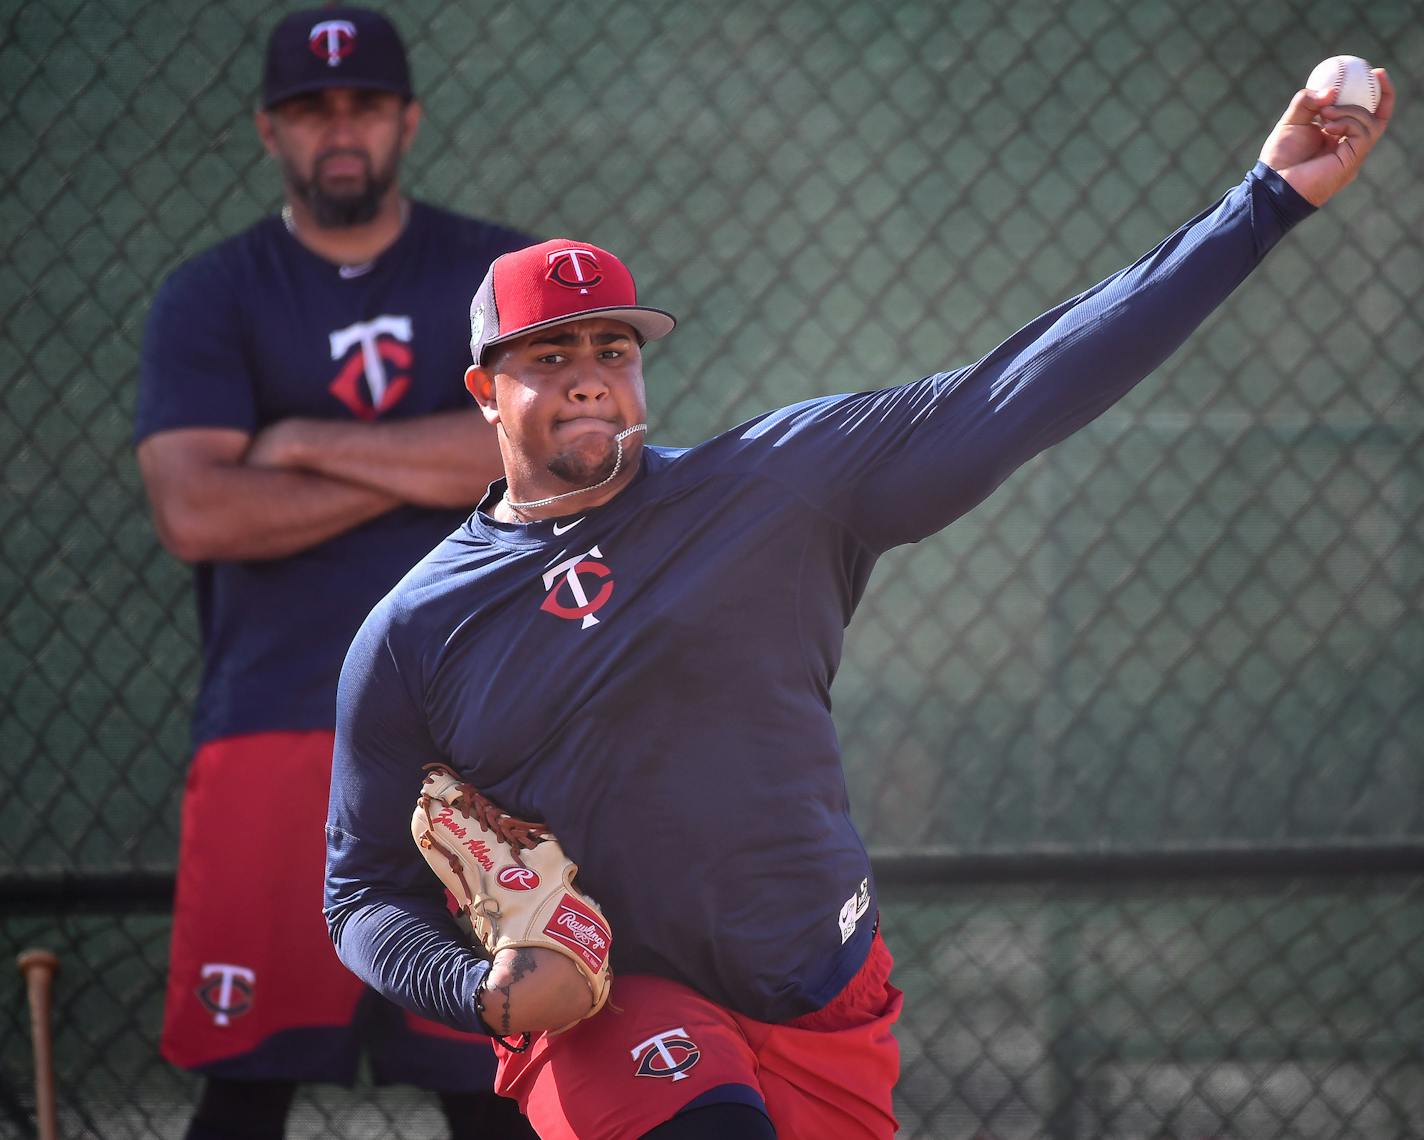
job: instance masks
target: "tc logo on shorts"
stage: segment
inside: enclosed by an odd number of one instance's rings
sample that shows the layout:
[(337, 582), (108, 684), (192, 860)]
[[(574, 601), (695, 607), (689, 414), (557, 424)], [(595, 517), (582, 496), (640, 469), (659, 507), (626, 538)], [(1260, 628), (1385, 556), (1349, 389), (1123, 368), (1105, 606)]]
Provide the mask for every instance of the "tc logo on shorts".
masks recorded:
[(533, 869), (524, 866), (510, 865), (501, 869), (495, 878), (499, 884), (509, 890), (520, 891), (535, 889), (540, 884), (540, 877)]
[(611, 932), (598, 915), (573, 896), (565, 893), (560, 901), (556, 910), (544, 927), (544, 933), (568, 947), (580, 956), (594, 972), (601, 970), (611, 949)]
[(335, 378), (328, 386), (328, 390), (362, 420), (372, 421), (402, 400), (410, 386), (409, 370), (412, 363), (412, 323), (410, 317), (383, 315), (369, 321), (358, 322), (328, 334), (331, 360), (343, 362)]
[(546, 276), (549, 281), (585, 295), (603, 280), (596, 256), (589, 250), (581, 248), (566, 248), (550, 252), (547, 256), (548, 269)]
[(207, 963), (200, 967), (202, 982), (195, 992), (201, 1003), (212, 1013), (215, 1024), (226, 1027), (232, 1019), (249, 1012), (254, 1003), (255, 974), (253, 970), (233, 964)]
[(343, 20), (323, 20), (314, 25), (309, 34), (309, 47), (313, 54), (326, 59), (328, 66), (335, 67), (355, 49), (356, 28), (353, 23)]
[(670, 1077), (675, 1081), (686, 1079), (687, 1071), (695, 1065), (700, 1058), (700, 1049), (687, 1035), (685, 1028), (677, 1027), (662, 1032), (635, 1046), (630, 1052), (632, 1058), (639, 1063), (635, 1075), (650, 1077)]
[[(548, 592), (540, 608), (544, 611), (567, 620), (582, 620), (582, 628), (586, 629), (598, 623), (594, 613), (607, 603), (613, 591), (612, 570), (606, 565), (591, 559), (604, 557), (596, 544), (588, 552), (565, 560), (544, 572), (542, 579), (544, 587)], [(596, 594), (590, 599), (581, 575), (589, 575), (603, 580)], [(575, 604), (571, 606), (565, 604), (559, 597), (565, 587)]]

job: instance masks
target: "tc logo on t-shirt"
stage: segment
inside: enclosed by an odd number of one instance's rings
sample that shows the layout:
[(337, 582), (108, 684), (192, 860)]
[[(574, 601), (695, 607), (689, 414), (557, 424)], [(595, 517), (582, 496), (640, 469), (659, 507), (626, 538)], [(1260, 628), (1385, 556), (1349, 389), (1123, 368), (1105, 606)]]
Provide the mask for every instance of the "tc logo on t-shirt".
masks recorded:
[(369, 321), (357, 322), (329, 334), (331, 359), (342, 363), (338, 372), (328, 390), (362, 420), (374, 420), (399, 402), (410, 387), (412, 324), (410, 317), (383, 315)]
[[(543, 573), (542, 580), (547, 593), (540, 609), (566, 620), (581, 620), (582, 628), (586, 629), (600, 622), (594, 615), (610, 598), (614, 587), (611, 569), (601, 561), (594, 561), (603, 557), (598, 545), (594, 545), (587, 552), (564, 560)], [(592, 595), (583, 578), (589, 575), (589, 583), (596, 583)], [(565, 591), (574, 603), (571, 607), (561, 599)]]

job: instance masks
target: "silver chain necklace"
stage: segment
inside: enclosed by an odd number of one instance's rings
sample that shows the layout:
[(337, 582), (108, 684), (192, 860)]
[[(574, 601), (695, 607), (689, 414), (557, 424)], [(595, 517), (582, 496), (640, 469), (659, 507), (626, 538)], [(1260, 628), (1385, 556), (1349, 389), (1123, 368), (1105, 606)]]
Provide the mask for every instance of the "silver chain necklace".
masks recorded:
[(525, 502), (516, 502), (510, 499), (507, 486), (502, 499), (507, 506), (517, 514), (524, 515), (526, 511), (541, 508), (563, 500), (599, 489), (611, 482), (619, 474), (623, 457), (622, 440), (637, 432), (647, 432), (647, 423), (641, 423), (625, 429), (615, 436), (617, 451), (615, 465), (611, 473), (603, 481), (591, 486), (537, 500)]
[[(375, 266), (375, 258), (361, 263), (341, 264), (339, 270), (342, 276), (347, 278), (361, 276), (370, 271)], [(297, 240), (301, 240), (290, 203), (282, 205), (280, 216), (286, 231)], [(400, 210), (399, 231), (402, 234), (409, 220), (409, 201), (402, 197), (399, 201)]]

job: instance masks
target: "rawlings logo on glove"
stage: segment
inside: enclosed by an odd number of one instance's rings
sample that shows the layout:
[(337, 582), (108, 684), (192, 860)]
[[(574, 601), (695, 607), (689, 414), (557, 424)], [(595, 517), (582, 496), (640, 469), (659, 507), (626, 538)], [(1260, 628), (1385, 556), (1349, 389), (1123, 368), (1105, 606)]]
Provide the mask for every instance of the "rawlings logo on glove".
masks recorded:
[(578, 867), (567, 858), (555, 837), (540, 824), (513, 818), (442, 764), (429, 764), (412, 820), (412, 835), (427, 862), (467, 915), (478, 940), (492, 957), (501, 949), (526, 946), (552, 950), (575, 962), (590, 989), (591, 1007), (585, 1017), (592, 1016), (606, 1003), (611, 983), (609, 960), (613, 936), (599, 906), (573, 885)]

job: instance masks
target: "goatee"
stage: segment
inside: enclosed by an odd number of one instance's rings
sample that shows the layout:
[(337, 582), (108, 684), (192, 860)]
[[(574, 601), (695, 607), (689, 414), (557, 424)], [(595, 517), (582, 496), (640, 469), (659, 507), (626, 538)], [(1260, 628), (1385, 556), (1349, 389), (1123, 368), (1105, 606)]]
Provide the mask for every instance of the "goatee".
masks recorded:
[(597, 459), (566, 453), (556, 456), (547, 462), (547, 470), (569, 484), (584, 487), (593, 486), (609, 478), (619, 462), (620, 447), (607, 451)]
[[(291, 166), (285, 164), (285, 179), (292, 194), (306, 206), (316, 226), (325, 229), (341, 229), (369, 223), (377, 216), (383, 199), (396, 181), (396, 164), (393, 160), (388, 168), (378, 172), (372, 168), (369, 157), (362, 152), (351, 150), (330, 150), (319, 155), (314, 164), (314, 173), (310, 179), (302, 179)], [(349, 192), (335, 193), (324, 188), (321, 183), (322, 164), (329, 158), (338, 157), (360, 157), (365, 169), (359, 187)]]

